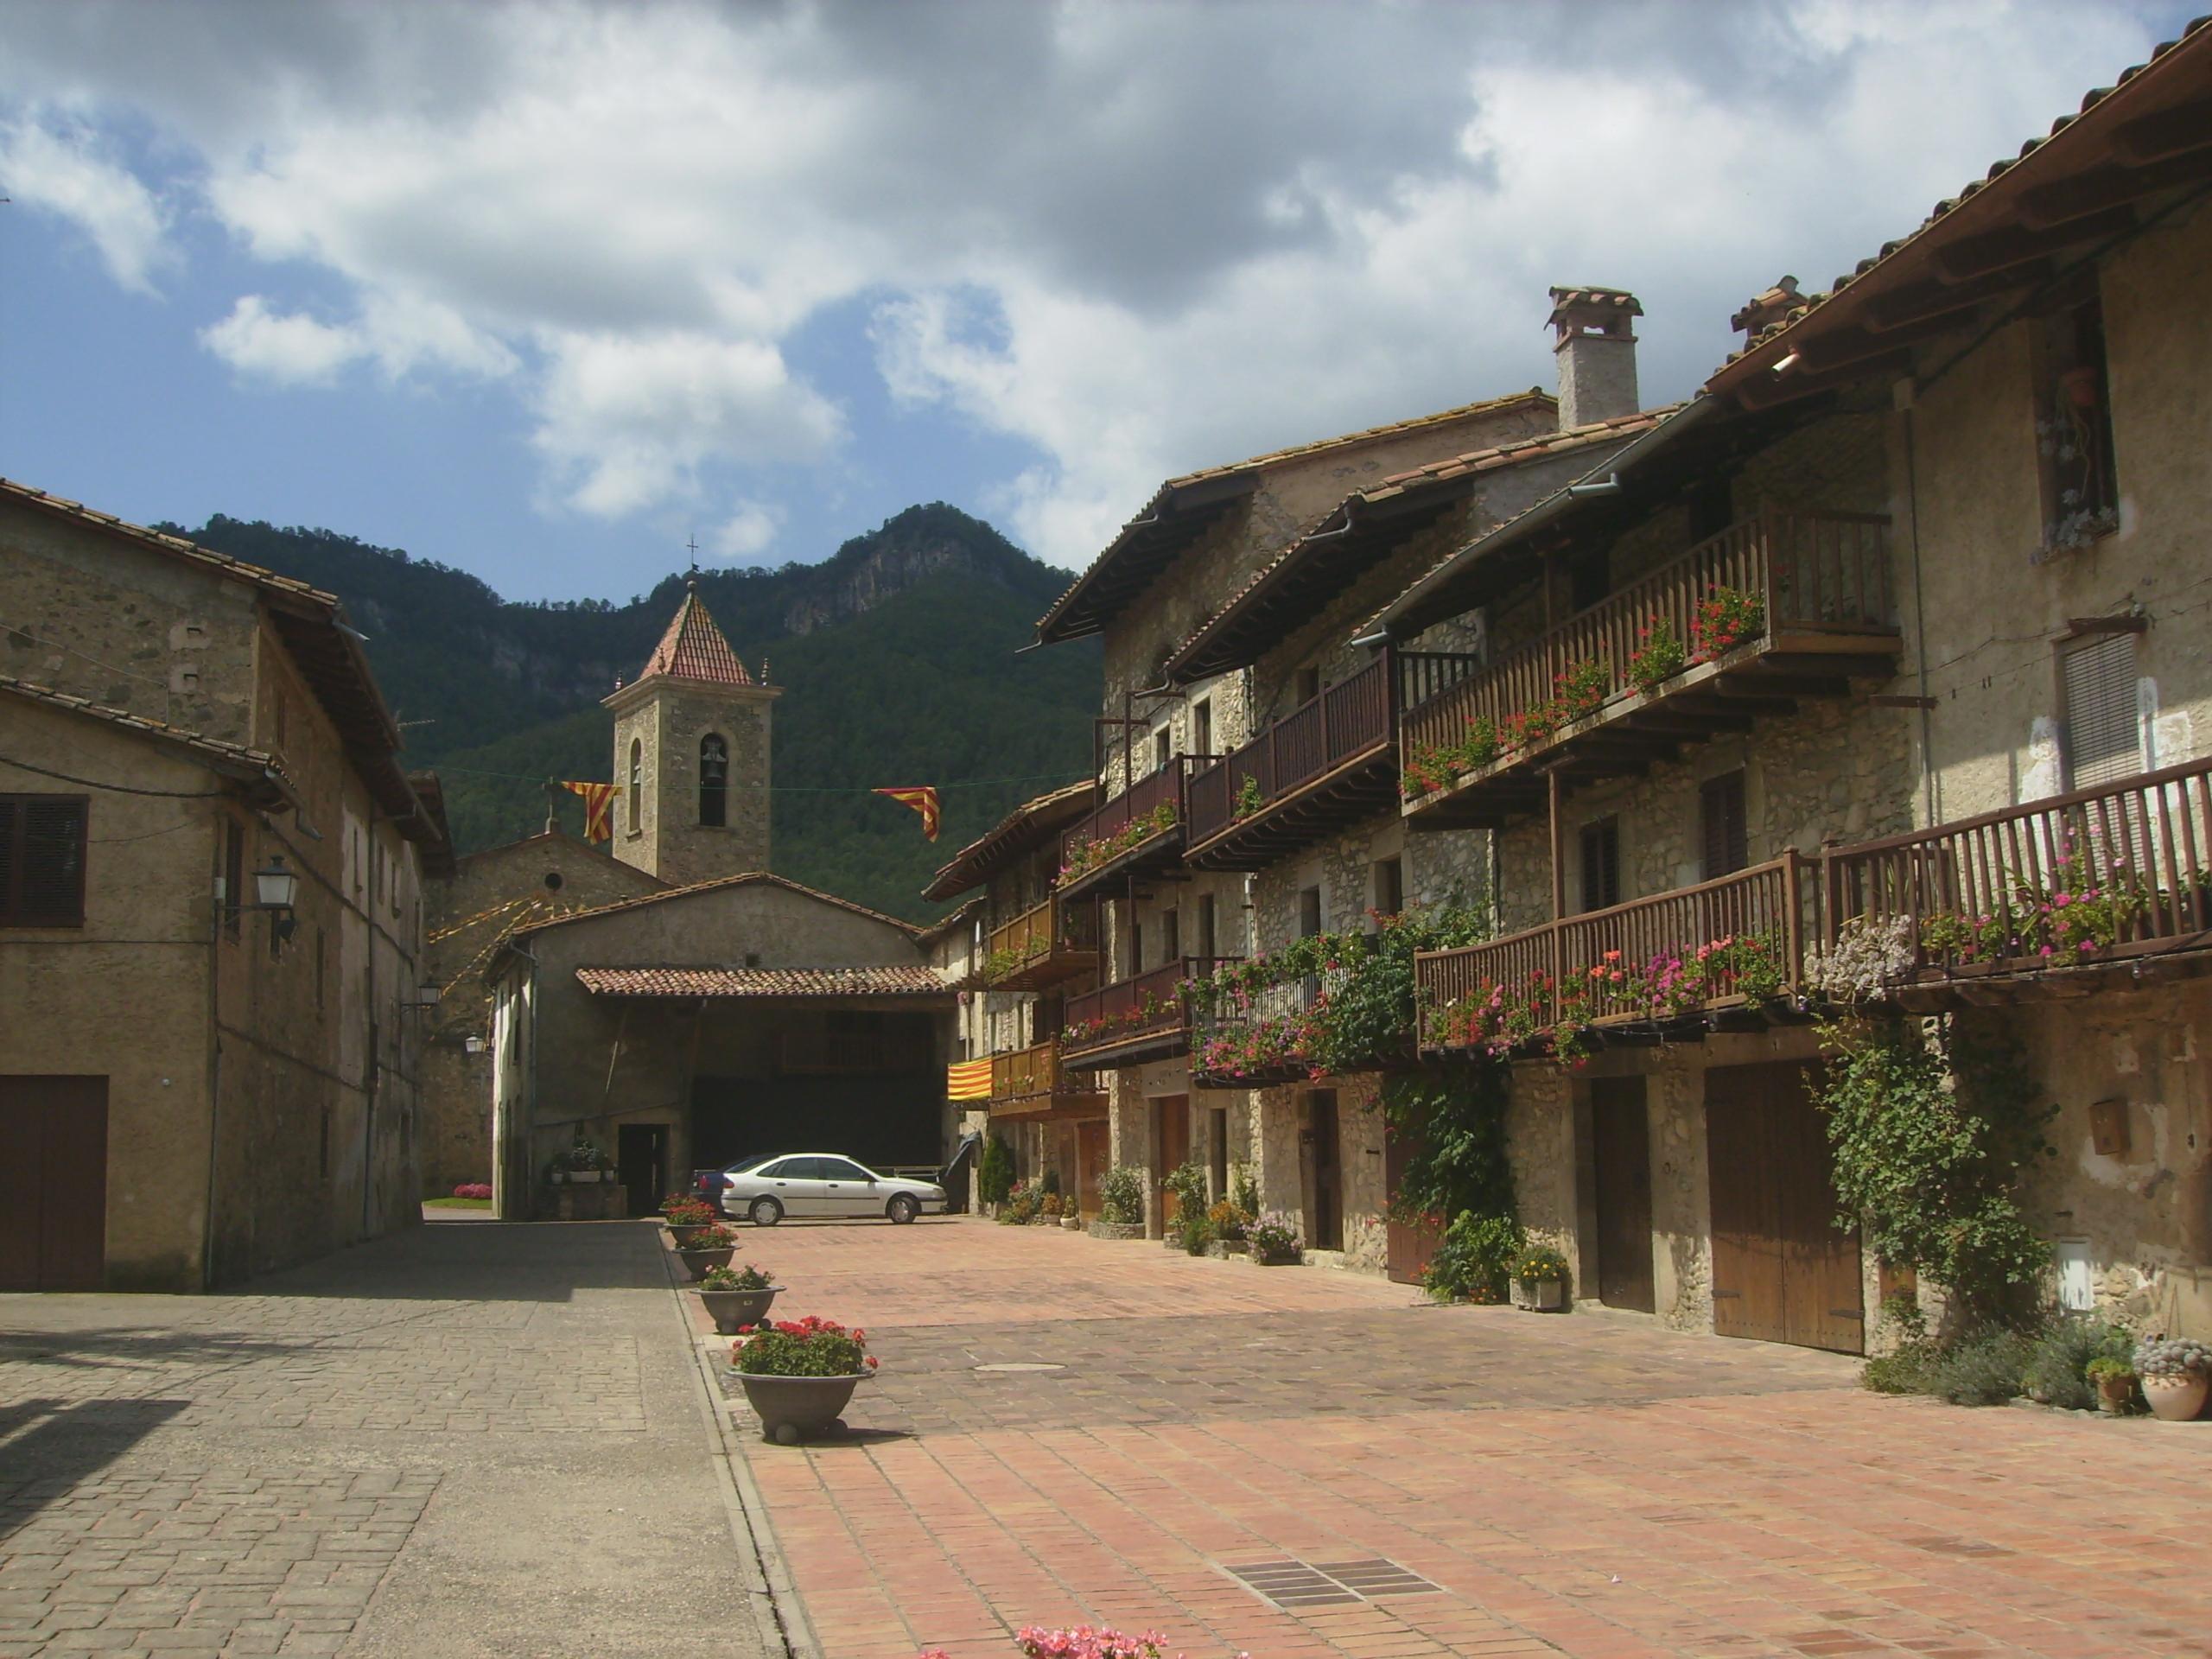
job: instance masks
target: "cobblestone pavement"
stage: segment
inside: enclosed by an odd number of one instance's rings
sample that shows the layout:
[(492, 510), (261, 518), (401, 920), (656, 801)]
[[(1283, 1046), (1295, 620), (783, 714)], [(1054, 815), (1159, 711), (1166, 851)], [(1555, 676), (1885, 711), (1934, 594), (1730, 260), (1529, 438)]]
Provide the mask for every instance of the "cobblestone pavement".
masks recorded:
[(671, 1306), (657, 1227), (607, 1224), (523, 1227), (429, 1225), (216, 1297), (0, 1296), (0, 1659), (32, 1655), (759, 1655), (682, 1324)]
[(763, 1445), (740, 1397), (729, 1408), (822, 1653), (830, 1659), (903, 1659), (936, 1644), (962, 1659), (1007, 1654), (1014, 1625), (1088, 1619), (1163, 1629), (1190, 1658), (1557, 1655), (1605, 1659), (1665, 1656), (2036, 1655), (2055, 1659), (2212, 1654), (2212, 1578), (2204, 1572), (2212, 1426), (2106, 1421), (2026, 1409), (1970, 1411), (1863, 1393), (1853, 1360), (1806, 1351), (1668, 1332), (1637, 1317), (1585, 1310), (1566, 1318), (1426, 1305), (1409, 1289), (1321, 1268), (1270, 1268), (958, 1218), (911, 1226), (815, 1223), (743, 1235), (741, 1252), (789, 1287), (778, 1314), (820, 1313), (864, 1325), (885, 1369), (855, 1400), (845, 1439), (802, 1449)]

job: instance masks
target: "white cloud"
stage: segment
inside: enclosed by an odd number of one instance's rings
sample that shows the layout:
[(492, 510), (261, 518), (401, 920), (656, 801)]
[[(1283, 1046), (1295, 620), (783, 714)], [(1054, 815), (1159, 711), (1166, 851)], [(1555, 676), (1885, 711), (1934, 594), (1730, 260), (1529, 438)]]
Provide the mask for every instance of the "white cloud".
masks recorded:
[(200, 332), (201, 345), (244, 376), (280, 385), (325, 385), (334, 381), (344, 366), (366, 354), (368, 349), (356, 330), (324, 324), (305, 315), (273, 313), (260, 295), (241, 296), (228, 316)]
[(16, 202), (69, 219), (91, 240), (112, 278), (123, 288), (143, 294), (154, 294), (153, 273), (166, 259), (166, 211), (152, 192), (124, 166), (101, 154), (97, 136), (73, 122), (55, 130), (29, 109), (18, 119), (0, 122), (0, 182)]
[(736, 510), (710, 535), (709, 550), (718, 558), (735, 563), (753, 560), (773, 544), (779, 528), (779, 516), (770, 508), (755, 502), (741, 502)]
[[(1541, 324), (1549, 282), (1612, 281), (1644, 298), (1643, 388), (1651, 401), (1685, 393), (1726, 351), (1729, 312), (1785, 269), (1816, 289), (2152, 46), (2149, 5), (2015, 0), (1580, 4), (1566, 36), (1554, 9), (1444, 4), (1325, 8), (1249, 0), (1197, 5), (618, 6), (135, 7), (84, 1), (15, 11), (0, 96), (158, 132), (200, 207), (254, 259), (308, 266), (353, 295), (342, 321), (281, 314), (252, 294), (204, 338), (243, 374), (297, 385), (371, 363), (387, 378), (509, 380), (532, 423), (548, 507), (617, 518), (664, 503), (705, 509), (738, 546), (758, 535), (773, 473), (842, 459), (849, 385), (813, 385), (793, 364), (826, 360), (809, 327), (865, 314), (878, 376), (906, 410), (938, 410), (1027, 446), (992, 497), (1012, 531), (1046, 557), (1079, 565), (1169, 473), (1551, 379)], [(59, 184), (121, 281), (143, 284), (162, 245), (160, 199), (79, 137)]]

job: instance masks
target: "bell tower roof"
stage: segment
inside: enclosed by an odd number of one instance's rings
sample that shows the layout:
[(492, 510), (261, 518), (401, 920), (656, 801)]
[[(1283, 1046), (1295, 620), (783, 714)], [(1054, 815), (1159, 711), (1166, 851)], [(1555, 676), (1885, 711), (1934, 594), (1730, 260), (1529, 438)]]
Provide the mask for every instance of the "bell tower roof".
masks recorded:
[(659, 677), (749, 688), (755, 683), (699, 597), (696, 578), (687, 582), (686, 595), (639, 676), (640, 680)]

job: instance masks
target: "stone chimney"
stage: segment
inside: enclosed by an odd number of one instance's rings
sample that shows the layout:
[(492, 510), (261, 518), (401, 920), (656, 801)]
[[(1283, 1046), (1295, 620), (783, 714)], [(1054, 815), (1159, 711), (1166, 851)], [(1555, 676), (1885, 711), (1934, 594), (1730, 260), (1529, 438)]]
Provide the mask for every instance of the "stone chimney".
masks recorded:
[(1783, 319), (1802, 302), (1796, 277), (1784, 274), (1771, 289), (1752, 297), (1731, 320), (1732, 328), (1746, 335), (1746, 345), (1754, 340), (1769, 327)]
[(1555, 331), (1559, 423), (1563, 429), (1635, 413), (1640, 407), (1636, 368), (1636, 340), (1630, 320), (1643, 314), (1638, 300), (1624, 290), (1590, 287), (1554, 287), (1548, 291), (1554, 304), (1549, 320)]

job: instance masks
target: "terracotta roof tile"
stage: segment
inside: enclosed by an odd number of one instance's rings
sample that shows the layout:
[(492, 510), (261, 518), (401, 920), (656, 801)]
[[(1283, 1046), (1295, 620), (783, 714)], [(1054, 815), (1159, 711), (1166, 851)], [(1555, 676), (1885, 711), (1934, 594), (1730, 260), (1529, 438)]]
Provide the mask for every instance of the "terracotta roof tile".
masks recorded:
[(756, 969), (682, 968), (577, 968), (575, 977), (593, 995), (647, 997), (695, 998), (749, 998), (918, 996), (950, 996), (952, 988), (931, 968), (916, 965), (848, 968)]
[(274, 793), (296, 802), (296, 788), (279, 761), (268, 753), (103, 704), (34, 682), (0, 675), (0, 691), (63, 712), (98, 721), (143, 738), (175, 747), (231, 776), (249, 781), (266, 779)]
[(751, 871), (643, 894), (545, 918), (516, 929), (517, 937), (551, 927), (561, 926), (645, 906), (671, 901), (705, 893), (751, 884), (772, 885), (889, 925), (914, 938), (922, 931), (918, 925), (765, 871)]
[(754, 682), (714, 620), (695, 585), (688, 585), (685, 597), (642, 671), (639, 679), (658, 676), (715, 683), (752, 687)]

